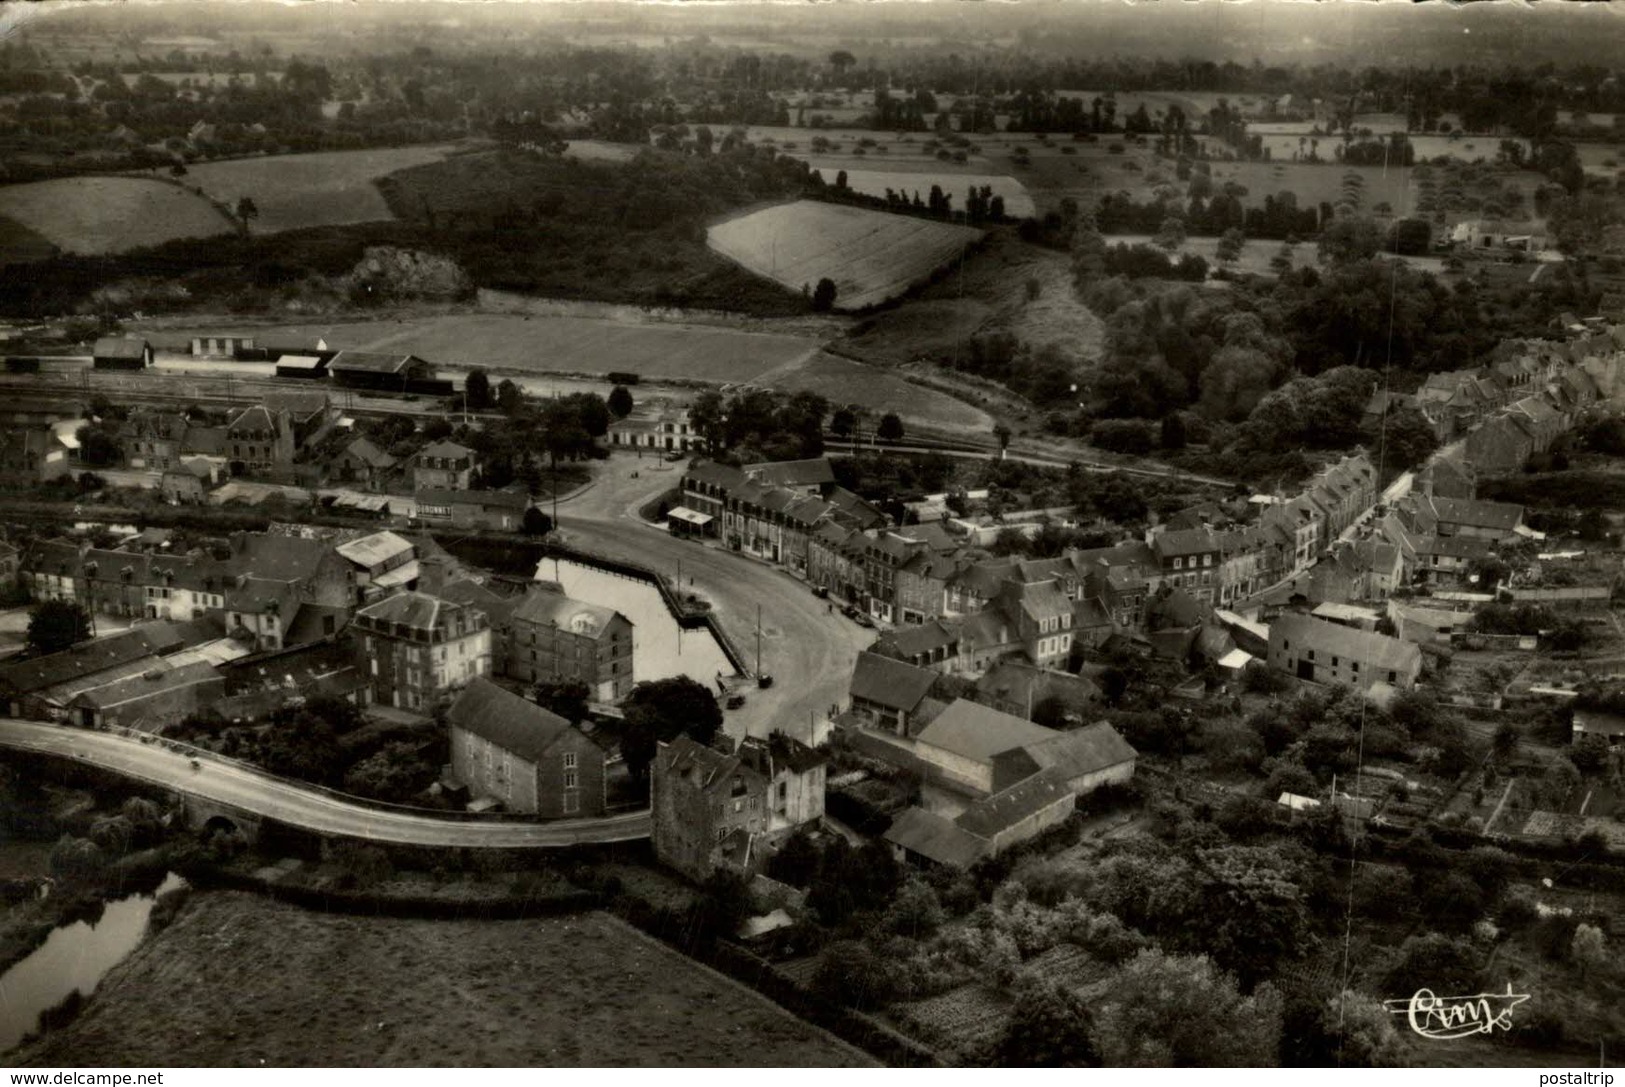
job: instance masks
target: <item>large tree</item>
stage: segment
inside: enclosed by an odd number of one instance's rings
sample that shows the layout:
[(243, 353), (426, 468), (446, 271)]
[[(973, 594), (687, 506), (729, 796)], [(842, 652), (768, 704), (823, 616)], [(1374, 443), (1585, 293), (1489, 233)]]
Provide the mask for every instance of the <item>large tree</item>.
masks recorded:
[(1158, 951), (1142, 951), (1113, 979), (1104, 1009), (1097, 1015), (1094, 1037), (1105, 1067), (1263, 1067), (1277, 1064), (1282, 1006), (1279, 995), (1267, 984), (1243, 999), (1232, 978), (1215, 969), (1207, 957), (1174, 957)]
[(542, 707), (572, 722), (580, 722), (587, 717), (590, 692), (586, 684), (580, 680), (543, 681), (535, 687), (536, 702)]
[(1072, 990), (1054, 983), (1035, 983), (1020, 992), (994, 1056), (1000, 1067), (1092, 1067), (1100, 1065), (1099, 1055), (1090, 1036), (1092, 1017), (1090, 1010)]
[(465, 392), (467, 409), (475, 411), (483, 411), (491, 406), (491, 388), (488, 375), (484, 370), (476, 368), (469, 371), (465, 379)]
[(24, 643), (30, 652), (37, 654), (54, 653), (91, 637), (91, 618), (84, 608), (70, 601), (50, 600), (36, 605), (30, 612)]
[(607, 400), (607, 407), (610, 413), (617, 419), (624, 418), (631, 414), (634, 407), (633, 397), (628, 389), (623, 385), (615, 385), (612, 390)]
[(635, 780), (644, 781), (658, 745), (686, 734), (701, 744), (708, 744), (722, 725), (722, 713), (711, 690), (685, 675), (665, 679), (638, 683), (622, 705), (625, 721), (621, 742), (622, 755)]

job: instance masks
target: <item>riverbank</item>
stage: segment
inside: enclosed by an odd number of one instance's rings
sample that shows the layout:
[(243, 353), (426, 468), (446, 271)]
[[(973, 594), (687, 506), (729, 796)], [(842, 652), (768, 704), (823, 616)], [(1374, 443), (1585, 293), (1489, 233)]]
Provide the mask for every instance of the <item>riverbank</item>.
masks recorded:
[(45, 943), (53, 930), (80, 920), (95, 923), (108, 902), (133, 894), (153, 891), (169, 869), (165, 850), (157, 849), (129, 856), (113, 867), (105, 876), (52, 883), (46, 896), (15, 903), (0, 912), (0, 974), (11, 968)]
[(546, 1066), (855, 1066), (873, 1063), (865, 1055), (602, 912), (512, 921), (426, 920), (319, 913), (234, 890), (194, 893), (175, 920), (111, 972), (76, 1021), (17, 1054), (18, 1063), (118, 1066)]

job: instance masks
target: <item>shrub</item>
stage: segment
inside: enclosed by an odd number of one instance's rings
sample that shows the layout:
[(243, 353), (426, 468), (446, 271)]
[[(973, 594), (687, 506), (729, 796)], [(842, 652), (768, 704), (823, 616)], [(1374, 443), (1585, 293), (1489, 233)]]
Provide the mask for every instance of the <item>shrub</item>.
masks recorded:
[(810, 986), (816, 995), (839, 1004), (861, 1010), (868, 1010), (880, 1007), (892, 1001), (895, 991), (894, 975), (888, 964), (880, 960), (868, 946), (855, 941), (838, 941), (825, 948)]

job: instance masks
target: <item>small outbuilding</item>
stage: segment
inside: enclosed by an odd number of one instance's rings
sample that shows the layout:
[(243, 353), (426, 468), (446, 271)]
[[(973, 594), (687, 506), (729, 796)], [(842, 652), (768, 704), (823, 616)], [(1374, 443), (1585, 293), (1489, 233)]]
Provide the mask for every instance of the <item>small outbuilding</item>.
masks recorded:
[(144, 339), (116, 337), (104, 337), (97, 340), (93, 349), (93, 369), (132, 370), (143, 369), (152, 365), (153, 350), (149, 342)]

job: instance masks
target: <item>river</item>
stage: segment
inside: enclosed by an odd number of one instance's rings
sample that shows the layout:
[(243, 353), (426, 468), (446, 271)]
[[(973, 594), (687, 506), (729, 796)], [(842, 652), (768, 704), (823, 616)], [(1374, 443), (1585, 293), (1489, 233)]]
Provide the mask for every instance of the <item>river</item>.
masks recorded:
[(100, 919), (94, 924), (78, 921), (56, 928), (41, 946), (0, 975), (0, 1054), (9, 1051), (38, 1026), (40, 1014), (58, 1005), (76, 991), (88, 998), (106, 974), (138, 946), (146, 932), (148, 918), (158, 896), (186, 885), (180, 876), (170, 873), (153, 893), (133, 895), (107, 903)]
[(537, 565), (536, 578), (557, 581), (571, 598), (617, 610), (633, 623), (634, 679), (640, 682), (685, 675), (708, 687), (713, 687), (717, 674), (733, 675), (735, 669), (708, 628), (682, 629), (655, 584), (563, 559), (545, 558)]

